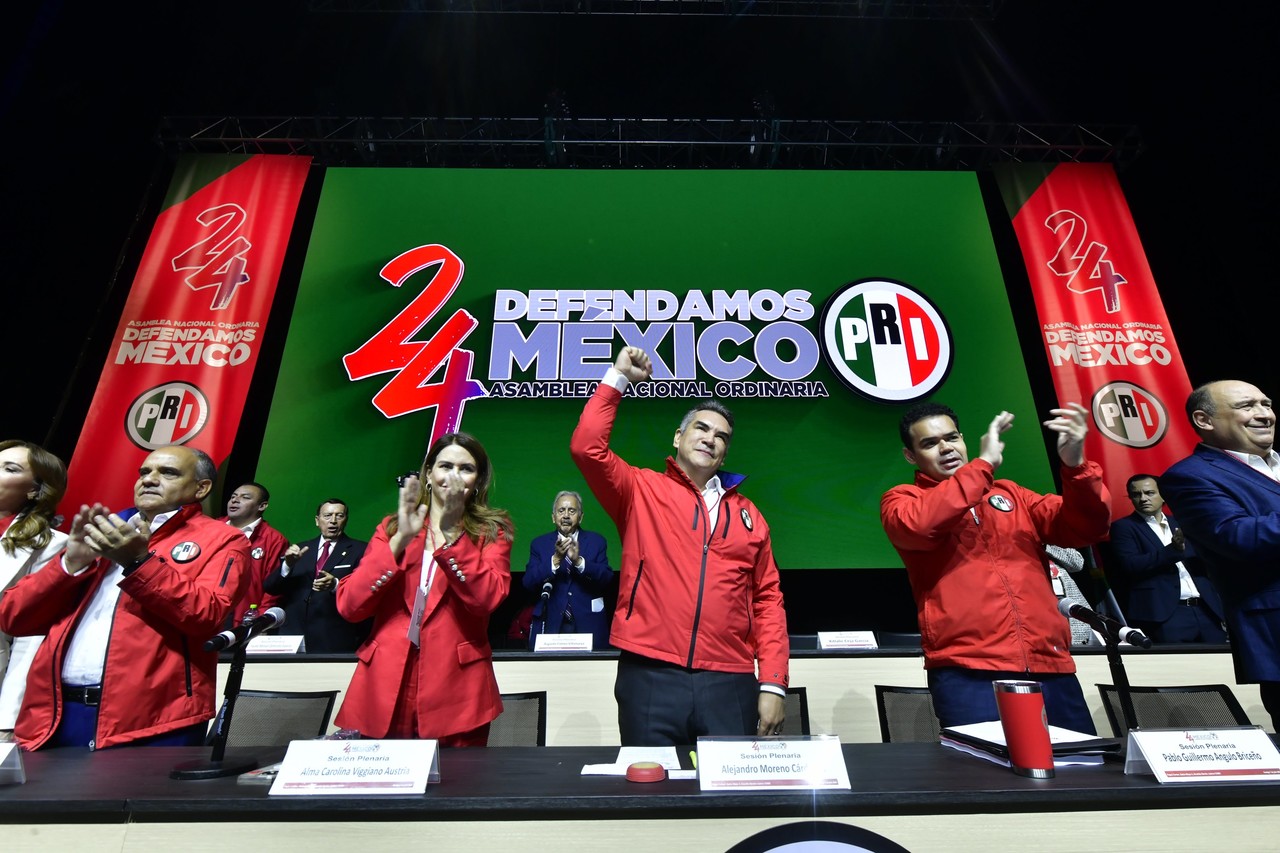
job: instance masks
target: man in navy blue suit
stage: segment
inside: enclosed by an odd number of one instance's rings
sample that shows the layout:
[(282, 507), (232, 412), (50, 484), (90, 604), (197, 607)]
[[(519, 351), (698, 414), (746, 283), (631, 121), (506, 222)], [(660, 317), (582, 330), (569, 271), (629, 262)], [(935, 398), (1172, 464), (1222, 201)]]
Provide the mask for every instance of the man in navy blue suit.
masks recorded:
[(1188, 457), (1174, 464), (1162, 478), (1163, 492), (1178, 516), (1186, 535), (1208, 565), (1224, 602), (1238, 682), (1258, 682), (1263, 703), (1275, 724), (1280, 724), (1280, 455), (1274, 450), (1275, 418), (1271, 399), (1253, 385), (1236, 379), (1206, 383), (1192, 392), (1186, 404), (1187, 414), (1202, 441)]
[(1183, 531), (1172, 516), (1165, 513), (1158, 478), (1139, 472), (1128, 479), (1127, 492), (1136, 512), (1114, 522), (1111, 528), (1110, 544), (1114, 567), (1128, 578), (1130, 587), (1127, 614), (1133, 625), (1148, 634), (1154, 641), (1167, 643), (1182, 642), (1224, 643), (1228, 639), (1222, 626), (1223, 608), (1215, 586), (1207, 575), (1194, 547), (1187, 542)]
[(605, 538), (599, 534), (581, 529), (582, 503), (579, 493), (561, 490), (553, 501), (552, 520), (556, 530), (533, 539), (523, 579), (524, 588), (542, 596), (535, 607), (529, 633), (529, 647), (533, 648), (536, 636), (541, 633), (588, 633), (593, 635), (593, 649), (606, 648), (608, 643), (610, 608), (606, 608), (606, 597), (611, 593), (614, 575), (607, 556)]
[(287, 635), (303, 635), (306, 653), (354, 653), (368, 636), (373, 620), (354, 623), (347, 622), (338, 612), (336, 606), (336, 588), (341, 580), (351, 574), (363, 555), (367, 543), (347, 536), (348, 507), (344, 500), (329, 498), (317, 507), (315, 522), (320, 534), (317, 538), (294, 544), (285, 551), (281, 564), (263, 582), (264, 591), (278, 597), (279, 605), (285, 610), (286, 620), (279, 633)]

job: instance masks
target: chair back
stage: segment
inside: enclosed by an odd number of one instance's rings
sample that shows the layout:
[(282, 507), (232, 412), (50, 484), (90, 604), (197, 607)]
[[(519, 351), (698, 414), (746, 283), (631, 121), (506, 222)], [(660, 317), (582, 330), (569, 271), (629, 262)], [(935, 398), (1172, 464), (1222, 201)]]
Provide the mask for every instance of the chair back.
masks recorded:
[[(227, 748), (273, 746), (287, 746), (291, 740), (313, 739), (326, 735), (338, 691), (296, 692), (252, 690), (243, 690), (238, 694), (227, 737)], [(220, 718), (225, 711), (225, 702), (219, 713)]]
[(807, 736), (811, 735), (807, 697), (807, 690), (803, 687), (787, 687), (784, 706), (785, 718), (782, 729), (783, 735), (794, 735)]
[(501, 694), (504, 710), (491, 724), (487, 743), (489, 747), (507, 746), (546, 746), (546, 709), (547, 691), (511, 693)]
[[(1253, 724), (1227, 684), (1212, 684), (1206, 685), (1153, 687), (1154, 686), (1129, 687), (1138, 728), (1211, 728)], [(1097, 684), (1113, 736), (1122, 737), (1127, 733), (1117, 688), (1110, 684)]]
[(940, 725), (934, 709), (931, 695), (927, 687), (914, 687), (875, 685), (877, 709), (883, 742), (939, 742)]
[(911, 649), (921, 649), (921, 634), (917, 632), (904, 632), (876, 631), (875, 634), (878, 647), (882, 649), (892, 648)]

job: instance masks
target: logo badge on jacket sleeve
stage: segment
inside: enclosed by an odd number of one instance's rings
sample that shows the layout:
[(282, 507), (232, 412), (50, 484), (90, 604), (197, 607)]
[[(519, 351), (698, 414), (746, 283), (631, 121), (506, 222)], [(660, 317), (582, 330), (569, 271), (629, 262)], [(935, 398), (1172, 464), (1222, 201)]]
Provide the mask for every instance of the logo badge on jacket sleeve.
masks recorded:
[(171, 556), (176, 562), (183, 563), (189, 562), (199, 557), (201, 553), (201, 549), (198, 543), (191, 541), (184, 541), (174, 546), (170, 551)]
[(998, 494), (993, 494), (988, 500), (989, 504), (999, 511), (1008, 513), (1012, 511), (1013, 507), (1011, 503), (1004, 495)]
[(741, 517), (744, 524), (748, 531), (753, 531), (753, 522), (746, 508), (742, 508), (740, 511)]

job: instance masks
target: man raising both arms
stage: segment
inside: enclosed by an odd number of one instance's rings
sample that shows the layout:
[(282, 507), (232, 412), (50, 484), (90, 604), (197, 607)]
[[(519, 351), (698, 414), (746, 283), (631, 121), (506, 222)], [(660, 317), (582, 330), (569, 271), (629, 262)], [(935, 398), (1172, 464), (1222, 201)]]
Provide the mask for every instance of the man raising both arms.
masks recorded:
[(913, 483), (894, 487), (881, 498), (881, 519), (886, 533), (905, 564), (916, 602), (929, 685), (940, 722), (947, 727), (998, 719), (991, 682), (1001, 679), (1032, 679), (1042, 683), (1049, 724), (1085, 733), (1096, 732), (1070, 658), (1070, 628), (1059, 612), (1045, 564), (1044, 545), (1087, 547), (1106, 536), (1110, 519), (1109, 499), (1099, 466), (1084, 459), (1086, 412), (1078, 403), (1051, 410), (1052, 418), (1043, 424), (1058, 435), (1058, 451), (1062, 466), (1063, 495), (1041, 495), (993, 475), (1003, 461), (1002, 434), (1012, 426), (1013, 414), (1001, 411), (982, 436), (979, 458), (970, 461), (955, 411), (936, 403), (922, 403), (910, 408), (899, 422), (904, 458), (918, 468)]

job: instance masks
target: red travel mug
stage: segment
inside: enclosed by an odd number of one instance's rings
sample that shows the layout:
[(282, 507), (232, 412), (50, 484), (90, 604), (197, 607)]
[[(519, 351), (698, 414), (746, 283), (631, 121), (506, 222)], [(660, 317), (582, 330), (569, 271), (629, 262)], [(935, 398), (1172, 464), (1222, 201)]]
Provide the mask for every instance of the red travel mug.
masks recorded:
[(1033, 681), (997, 680), (993, 684), (998, 712), (1006, 740), (1010, 762), (1016, 774), (1033, 778), (1051, 778), (1055, 775), (1052, 751), (1041, 684)]

